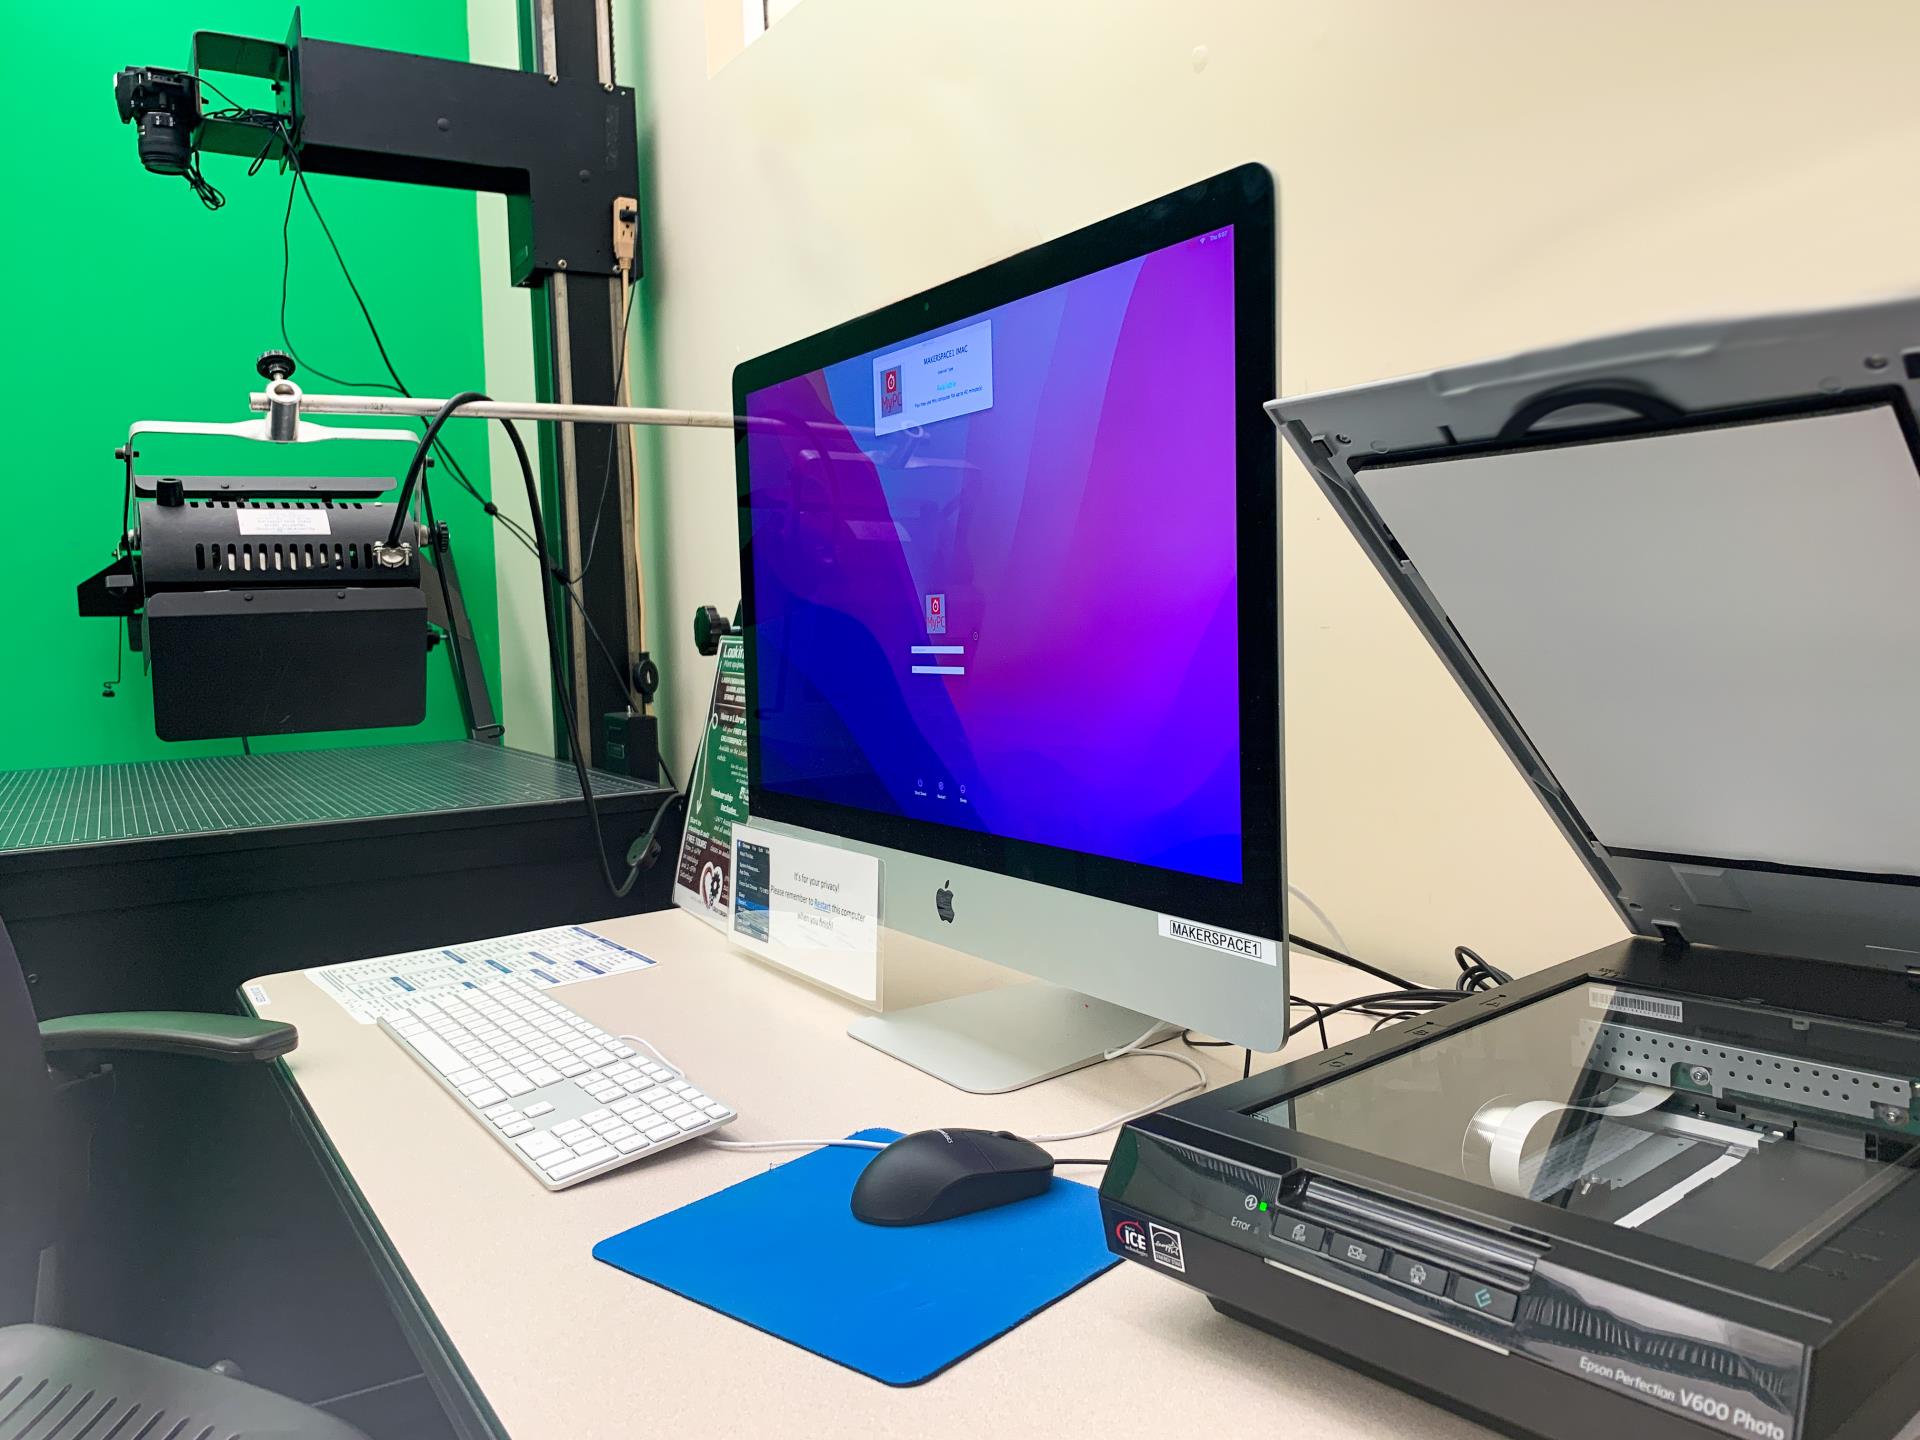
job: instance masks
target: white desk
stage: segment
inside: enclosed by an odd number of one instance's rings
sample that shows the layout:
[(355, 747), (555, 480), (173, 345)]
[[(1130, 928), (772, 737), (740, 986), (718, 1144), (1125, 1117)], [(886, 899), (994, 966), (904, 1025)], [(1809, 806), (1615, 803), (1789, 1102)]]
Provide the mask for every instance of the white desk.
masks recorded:
[[(791, 1157), (712, 1150), (695, 1142), (563, 1193), (546, 1192), (375, 1027), (358, 1025), (298, 972), (258, 980), (254, 1008), (300, 1028), (300, 1047), (285, 1061), (299, 1097), (357, 1197), (401, 1310), (418, 1300), (455, 1355), (434, 1357), (464, 1371), (512, 1440), (646, 1436), (1025, 1436), (1052, 1433), (1345, 1437), (1486, 1435), (1475, 1425), (1216, 1314), (1197, 1291), (1124, 1263), (922, 1386), (890, 1388), (593, 1260), (593, 1243)], [(737, 954), (701, 922), (671, 911), (597, 923), (593, 928), (658, 960), (653, 968), (567, 987), (560, 998), (607, 1029), (644, 1035), (741, 1114), (728, 1133), (742, 1139), (837, 1135), (880, 1124), (908, 1131), (945, 1124), (1034, 1132), (1078, 1129), (1173, 1091), (1190, 1072), (1166, 1061), (1128, 1057), (1002, 1097), (968, 1096), (844, 1036), (857, 1008)], [(998, 968), (899, 942), (888, 952), (889, 1002), (901, 1006), (1017, 979)], [(1352, 972), (1296, 955), (1294, 990), (1321, 999), (1357, 993)], [(1240, 1075), (1240, 1050), (1194, 1052), (1222, 1082)], [(1107, 1138), (1053, 1147), (1081, 1155)], [(471, 1434), (487, 1428), (455, 1415)]]

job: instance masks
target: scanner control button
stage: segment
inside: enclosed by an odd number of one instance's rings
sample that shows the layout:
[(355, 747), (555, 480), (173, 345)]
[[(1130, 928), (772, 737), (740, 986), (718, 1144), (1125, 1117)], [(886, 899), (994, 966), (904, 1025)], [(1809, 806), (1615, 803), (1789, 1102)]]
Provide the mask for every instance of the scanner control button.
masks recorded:
[(1285, 1212), (1275, 1212), (1273, 1220), (1273, 1233), (1276, 1238), (1312, 1251), (1321, 1251), (1326, 1231), (1322, 1227)]
[(1437, 1265), (1411, 1256), (1396, 1253), (1389, 1262), (1388, 1272), (1393, 1279), (1439, 1297), (1445, 1295), (1450, 1275), (1449, 1271)]
[(1448, 1296), (1453, 1302), (1465, 1308), (1509, 1323), (1514, 1319), (1517, 1308), (1518, 1297), (1513, 1293), (1466, 1276), (1458, 1276), (1453, 1281)]
[(1335, 1234), (1329, 1252), (1333, 1258), (1347, 1264), (1369, 1271), (1380, 1271), (1385, 1263), (1385, 1253), (1380, 1246), (1351, 1237)]

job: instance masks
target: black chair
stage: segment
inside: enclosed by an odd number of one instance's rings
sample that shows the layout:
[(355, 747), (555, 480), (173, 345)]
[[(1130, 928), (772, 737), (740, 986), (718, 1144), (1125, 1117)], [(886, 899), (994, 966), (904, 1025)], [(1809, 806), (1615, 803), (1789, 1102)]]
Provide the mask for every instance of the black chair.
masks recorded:
[[(80, 1212), (86, 1191), (92, 1112), (112, 1083), (108, 1058), (117, 1052), (144, 1051), (239, 1063), (274, 1060), (296, 1047), (294, 1027), (235, 1016), (173, 1012), (134, 1012), (75, 1016), (37, 1023), (16, 952), (0, 921), (0, 1319), (42, 1317), (56, 1306), (58, 1248), (72, 1239), (68, 1218)], [(0, 1440), (77, 1440), (102, 1436), (220, 1440), (236, 1437), (300, 1437), (304, 1440), (366, 1440), (361, 1432), (322, 1412), (235, 1378), (46, 1324), (22, 1323), (0, 1327)]]

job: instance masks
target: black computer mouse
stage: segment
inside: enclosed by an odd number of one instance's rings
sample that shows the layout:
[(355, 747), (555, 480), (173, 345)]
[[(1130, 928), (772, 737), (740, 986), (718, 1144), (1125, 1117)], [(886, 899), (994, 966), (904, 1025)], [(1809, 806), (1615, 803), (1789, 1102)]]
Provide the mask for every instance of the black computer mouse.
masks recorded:
[(870, 1160), (851, 1193), (852, 1212), (857, 1219), (875, 1225), (908, 1226), (949, 1219), (1039, 1195), (1050, 1187), (1054, 1158), (1041, 1147), (1009, 1133), (966, 1129), (939, 1129), (912, 1133), (892, 1143)]

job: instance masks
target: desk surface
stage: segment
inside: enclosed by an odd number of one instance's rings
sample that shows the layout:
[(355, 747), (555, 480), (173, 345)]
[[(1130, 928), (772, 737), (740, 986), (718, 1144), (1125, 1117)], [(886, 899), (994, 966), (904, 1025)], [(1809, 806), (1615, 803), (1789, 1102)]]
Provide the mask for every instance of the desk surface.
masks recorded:
[[(376, 1028), (356, 1024), (298, 972), (262, 978), (255, 1009), (300, 1027), (300, 1046), (286, 1062), (301, 1095), (447, 1338), (512, 1440), (679, 1435), (1029, 1436), (1066, 1428), (1092, 1435), (1156, 1434), (1479, 1437), (1485, 1430), (1215, 1313), (1198, 1293), (1131, 1265), (1120, 1266), (922, 1386), (899, 1390), (873, 1381), (592, 1260), (594, 1242), (789, 1158), (685, 1146), (569, 1191), (546, 1193)], [(1034, 1131), (1070, 1130), (1148, 1103), (1179, 1086), (1187, 1070), (1161, 1060), (1128, 1057), (998, 1098), (963, 1094), (845, 1036), (858, 1008), (737, 954), (701, 922), (673, 910), (593, 926), (661, 963), (565, 989), (564, 1001), (606, 1029), (643, 1035), (740, 1112), (732, 1139), (839, 1135), (877, 1124), (909, 1131), (943, 1124)], [(999, 968), (901, 941), (888, 952), (888, 1001), (902, 1006), (1018, 979)], [(1345, 971), (1296, 955), (1295, 990), (1321, 998), (1355, 993)], [(1240, 1050), (1194, 1051), (1221, 1082), (1239, 1076)], [(1090, 1141), (1052, 1148), (1085, 1154)]]

